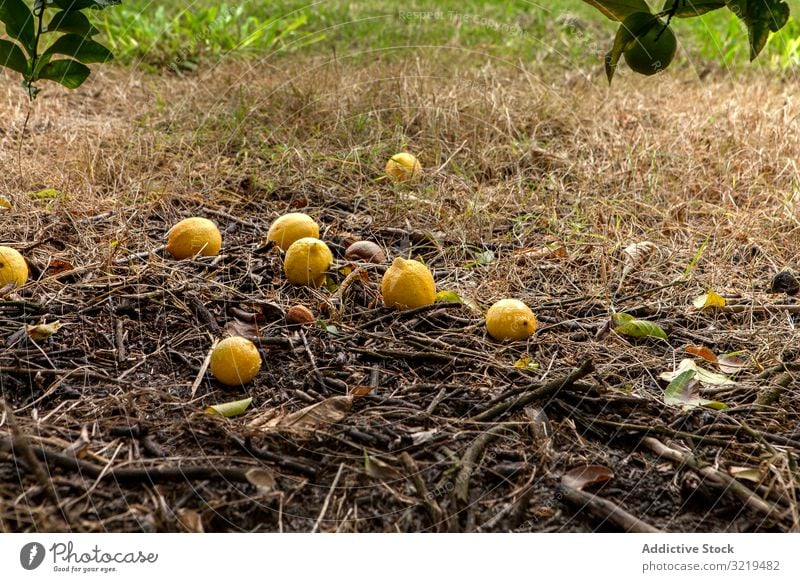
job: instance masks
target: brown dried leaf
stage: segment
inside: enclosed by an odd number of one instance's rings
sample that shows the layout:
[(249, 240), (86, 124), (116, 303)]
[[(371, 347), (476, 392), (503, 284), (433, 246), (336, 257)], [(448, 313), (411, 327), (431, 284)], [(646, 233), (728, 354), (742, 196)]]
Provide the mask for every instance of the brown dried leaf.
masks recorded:
[(186, 508), (180, 508), (175, 511), (178, 524), (186, 533), (204, 533), (201, 514), (194, 510)]
[(248, 314), (242, 311), (248, 318), (239, 318), (240, 310), (236, 310), (232, 319), (228, 320), (223, 329), (223, 337), (233, 336), (250, 337), (257, 337), (259, 334), (257, 319), (254, 314)]
[(708, 348), (704, 346), (698, 346), (690, 345), (685, 348), (685, 351), (690, 354), (697, 356), (709, 362), (714, 363), (718, 363), (718, 358), (715, 353)]
[(267, 423), (266, 427), (295, 432), (306, 435), (325, 426), (338, 422), (344, 418), (352, 407), (353, 396), (334, 396), (285, 416), (273, 419)]
[(748, 467), (731, 466), (728, 470), (730, 475), (738, 479), (747, 480), (755, 483), (759, 483), (765, 478), (765, 473), (759, 469)]
[(353, 397), (354, 400), (360, 398), (364, 397), (368, 395), (373, 391), (373, 387), (368, 385), (362, 385), (353, 387), (348, 394)]
[(370, 457), (365, 450), (364, 453), (364, 468), (367, 475), (375, 479), (383, 481), (389, 481), (402, 479), (404, 475), (387, 463), (376, 457)]
[(727, 354), (719, 357), (718, 361), (718, 365), (721, 371), (726, 374), (735, 374), (739, 372), (748, 365), (747, 361), (735, 354)]
[(269, 470), (258, 468), (254, 468), (249, 470), (244, 474), (249, 483), (265, 491), (272, 490), (276, 484), (276, 480), (274, 474)]
[(607, 467), (600, 465), (585, 465), (569, 470), (562, 478), (562, 485), (577, 490), (582, 490), (586, 487), (606, 482), (614, 477), (613, 471)]
[(61, 274), (62, 273), (74, 270), (75, 267), (69, 262), (58, 259), (52, 259), (49, 263), (47, 267), (44, 272), (44, 277), (49, 277)]

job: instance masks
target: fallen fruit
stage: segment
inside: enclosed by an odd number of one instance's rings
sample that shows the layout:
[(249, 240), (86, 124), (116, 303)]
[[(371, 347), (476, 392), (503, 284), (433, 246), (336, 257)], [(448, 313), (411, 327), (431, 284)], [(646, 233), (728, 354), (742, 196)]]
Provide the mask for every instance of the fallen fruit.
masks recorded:
[(222, 237), (216, 225), (208, 219), (200, 217), (191, 217), (183, 220), (174, 225), (167, 234), (166, 250), (176, 259), (186, 259), (199, 254), (203, 256), (217, 256), (222, 244)]
[(233, 336), (221, 340), (213, 351), (210, 360), (210, 370), (213, 376), (222, 383), (231, 386), (243, 385), (251, 381), (259, 372), (262, 361), (258, 350), (252, 342), (240, 336)]
[(677, 49), (677, 41), (672, 29), (661, 20), (649, 13), (643, 12), (637, 12), (626, 17), (622, 24), (635, 38), (631, 47), (625, 50), (623, 54), (626, 62), (631, 69), (638, 73), (649, 76), (665, 69), (670, 65), (675, 56)]
[(331, 251), (323, 241), (315, 238), (305, 237), (294, 242), (287, 250), (284, 260), (284, 269), (287, 279), (295, 285), (303, 285), (318, 287), (324, 283), (327, 271), (332, 263), (333, 259)]
[(274, 241), (283, 251), (287, 251), (293, 243), (302, 238), (319, 238), (319, 226), (311, 217), (303, 213), (288, 213), (276, 219), (270, 227), (267, 236), (267, 242)]
[(421, 174), (422, 168), (420, 163), (414, 155), (407, 153), (398, 153), (391, 157), (387, 163), (385, 169), (387, 174), (396, 180), (401, 181), (407, 181)]
[(27, 264), (23, 256), (17, 250), (4, 246), (0, 246), (0, 288), (12, 283), (20, 287), (24, 285), (28, 278), (29, 273)]
[(496, 340), (500, 341), (507, 340), (519, 340), (526, 339), (535, 333), (537, 326), (537, 321), (531, 309), (524, 302), (514, 299), (503, 299), (492, 305), (486, 314), (486, 324), (489, 335)]
[(792, 272), (787, 270), (779, 273), (774, 277), (770, 285), (769, 291), (772, 293), (785, 293), (790, 296), (797, 295), (800, 290), (800, 284)]
[(397, 257), (387, 270), (382, 279), (381, 287), (384, 303), (387, 307), (391, 307), (399, 309), (410, 309), (433, 304), (436, 298), (435, 282), (433, 276), (427, 267), (420, 262)]
[(360, 260), (372, 263), (379, 264), (385, 262), (387, 258), (385, 253), (381, 247), (375, 243), (370, 241), (357, 241), (347, 247), (345, 254), (345, 258), (349, 260)]
[(294, 305), (286, 312), (286, 322), (291, 325), (306, 325), (314, 323), (315, 319), (314, 315), (310, 309), (302, 305)]

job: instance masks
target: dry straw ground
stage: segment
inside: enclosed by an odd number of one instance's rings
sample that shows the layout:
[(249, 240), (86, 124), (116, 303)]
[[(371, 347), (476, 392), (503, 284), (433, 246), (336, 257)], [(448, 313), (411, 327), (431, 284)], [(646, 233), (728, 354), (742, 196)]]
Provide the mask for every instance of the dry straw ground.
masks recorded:
[[(287, 58), (257, 70), (247, 63), (229, 63), (184, 79), (105, 69), (74, 94), (48, 86), (33, 111), (21, 157), (16, 151), (26, 106), (13, 82), (0, 95), (0, 190), (14, 206), (0, 213), (0, 242), (22, 249), (36, 270), (19, 296), (0, 299), (0, 383), (7, 406), (0, 419), (0, 530), (206, 531), (582, 531), (656, 528), (671, 531), (798, 531), (800, 427), (798, 305), (792, 297), (766, 292), (776, 271), (797, 266), (800, 230), (798, 99), (795, 82), (758, 75), (743, 79), (715, 73), (702, 80), (677, 73), (651, 80), (621, 76), (610, 91), (600, 75), (546, 73), (505, 62), (479, 62), (463, 56), (424, 53), (403, 62)], [(279, 253), (262, 245), (270, 220), (295, 207), (316, 216), (339, 259), (347, 240), (366, 237), (385, 246), (391, 256), (422, 256), (435, 271), (439, 286), (477, 300), (483, 308), (503, 296), (521, 297), (539, 314), (542, 329), (529, 343), (499, 344), (486, 339), (480, 314), (454, 304), (397, 316), (380, 309), (377, 267), (339, 293), (291, 288), (282, 278)], [(731, 407), (730, 411), (665, 407), (660, 373), (674, 369), (692, 343), (723, 352), (746, 350), (747, 368), (712, 396)], [(266, 363), (264, 372), (244, 390), (225, 389), (200, 374), (207, 350), (227, 323), (250, 318)], [(226, 236), (221, 258), (174, 262), (157, 249), (169, 224), (191, 214), (216, 220)], [(285, 415), (354, 390), (367, 396), (338, 401), (345, 417), (310, 436), (254, 429), (252, 420)], [(659, 322), (670, 334), (669, 342), (631, 340), (608, 332), (605, 325), (615, 309)], [(406, 188), (380, 179), (385, 158), (404, 148), (417, 153), (428, 171), (421, 181)], [(616, 477), (590, 493), (559, 488), (564, 471), (586, 464), (606, 465)], [(287, 328), (282, 312), (297, 301), (306, 304), (337, 330)], [(659, 249), (619, 284), (625, 245), (651, 240)], [(254, 396), (248, 414), (231, 420), (202, 414), (205, 405)], [(691, 312), (691, 299), (712, 287), (735, 305), (722, 312)], [(34, 343), (18, 333), (23, 324), (59, 319), (66, 326), (50, 339)], [(63, 196), (41, 200), (25, 194), (55, 187)], [(526, 354), (539, 369), (513, 367)], [(752, 481), (729, 477), (745, 466)], [(565, 248), (549, 257), (545, 245)]]

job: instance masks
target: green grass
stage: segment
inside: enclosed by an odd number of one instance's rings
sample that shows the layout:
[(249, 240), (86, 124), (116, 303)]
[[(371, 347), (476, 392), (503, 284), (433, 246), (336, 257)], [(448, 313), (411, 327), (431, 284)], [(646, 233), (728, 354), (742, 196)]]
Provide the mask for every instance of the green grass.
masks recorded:
[[(515, 0), (445, 0), (401, 3), (385, 0), (374, 0), (352, 3), (345, 0), (324, 0), (313, 3), (308, 0), (254, 0), (220, 4), (205, 0), (189, 3), (161, 3), (132, 0), (101, 13), (98, 18), (109, 43), (121, 61), (191, 70), (204, 60), (270, 52), (303, 51), (357, 58), (406, 56), (410, 47), (433, 46), (480, 53), (495, 59), (534, 61), (569, 68), (598, 66), (613, 37), (616, 25), (581, 0), (562, 0), (554, 4)], [(674, 27), (681, 43), (683, 59), (702, 67), (714, 62), (726, 68), (746, 65), (748, 61), (747, 31), (733, 14), (723, 8), (699, 18), (676, 21)], [(783, 31), (774, 35), (757, 64), (785, 70), (800, 64), (800, 25), (794, 17)]]

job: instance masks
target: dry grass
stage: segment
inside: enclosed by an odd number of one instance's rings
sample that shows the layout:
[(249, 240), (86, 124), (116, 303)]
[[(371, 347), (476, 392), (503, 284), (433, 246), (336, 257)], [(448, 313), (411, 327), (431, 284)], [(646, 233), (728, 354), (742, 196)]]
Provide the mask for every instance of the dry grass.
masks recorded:
[[(337, 244), (351, 236), (370, 236), (389, 246), (392, 254), (407, 253), (409, 239), (436, 271), (439, 285), (487, 304), (507, 294), (525, 299), (543, 318), (545, 330), (526, 350), (549, 376), (589, 355), (595, 360), (601, 385), (613, 391), (625, 390), (660, 411), (661, 390), (655, 377), (683, 357), (683, 345), (704, 341), (720, 352), (747, 350), (753, 358), (753, 375), (743, 388), (718, 395), (733, 405), (750, 405), (760, 389), (754, 373), (800, 356), (797, 316), (783, 311), (712, 315), (688, 313), (690, 300), (711, 287), (734, 301), (757, 304), (790, 303), (765, 291), (777, 269), (800, 264), (800, 198), (798, 180), (800, 106), (794, 86), (765, 78), (619, 78), (609, 91), (599, 73), (593, 79), (527, 69), (500, 62), (481, 64), (461, 56), (424, 55), (388, 69), (381, 61), (355, 68), (346, 61), (288, 59), (274, 63), (268, 75), (236, 62), (190, 78), (153, 77), (106, 69), (75, 94), (48, 87), (33, 111), (21, 161), (15, 150), (26, 107), (14, 86), (0, 95), (0, 112), (8, 124), (0, 132), (0, 191), (13, 201), (13, 211), (0, 211), (0, 243), (28, 249), (28, 256), (41, 267), (56, 256), (91, 274), (98, 290), (122, 280), (108, 265), (127, 254), (156, 249), (168, 224), (183, 215), (213, 211), (227, 230), (228, 252), (242, 252), (242, 273), (252, 272), (252, 254), (271, 219), (291, 207), (305, 206), (326, 225), (325, 236)], [(674, 334), (671, 347), (634, 344), (613, 335), (597, 339), (594, 334), (615, 308), (661, 320)], [(156, 258), (140, 273), (139, 293), (168, 288), (197, 290), (203, 280)], [(601, 444), (587, 445), (581, 423), (557, 407), (564, 453), (559, 467), (602, 457)], [(754, 412), (747, 421), (760, 430), (789, 437), (800, 419), (795, 382), (776, 410)], [(388, 184), (380, 174), (385, 158), (404, 148), (417, 153), (428, 171), (422, 181), (409, 187)], [(615, 303), (611, 292), (621, 273), (620, 248), (648, 239), (661, 250), (629, 277), (620, 293), (631, 299)], [(763, 524), (743, 523), (727, 509), (722, 514), (693, 521), (677, 512), (653, 518), (668, 529), (759, 529)], [(282, 304), (295, 300), (268, 278), (243, 295), (233, 289), (239, 277), (207, 290), (236, 302), (251, 293)], [(487, 352), (487, 361), (509, 365), (526, 352), (525, 346), (496, 346), (480, 336), (470, 346)], [(33, 299), (70, 302), (70, 288), (56, 280), (32, 285)], [(209, 339), (189, 328), (171, 343), (192, 357), (203, 356)], [(792, 471), (784, 464), (773, 468), (784, 502), (796, 513)], [(151, 414), (184, 399), (179, 390), (160, 400), (146, 391), (136, 397)], [(550, 262), (516, 251), (564, 244), (568, 257)], [(62, 200), (36, 200), (23, 193), (53, 187), (68, 195)], [(473, 387), (503, 391), (500, 379), (476, 373)], [(669, 288), (652, 290), (680, 278), (707, 240), (707, 244), (689, 278)], [(495, 261), (474, 267), (475, 253), (489, 247), (497, 253)], [(105, 419), (104, 410), (118, 395), (100, 397), (91, 417)], [(731, 446), (731, 462), (750, 463), (753, 458)], [(8, 528), (43, 527), (23, 517)], [(555, 529), (589, 528), (556, 519)], [(169, 318), (155, 323), (163, 336), (169, 333)], [(130, 396), (119, 406), (135, 417)], [(111, 521), (85, 529), (115, 529)], [(408, 241), (386, 228), (407, 230)], [(779, 530), (799, 527), (791, 518)], [(320, 485), (315, 503), (328, 492)]]

